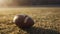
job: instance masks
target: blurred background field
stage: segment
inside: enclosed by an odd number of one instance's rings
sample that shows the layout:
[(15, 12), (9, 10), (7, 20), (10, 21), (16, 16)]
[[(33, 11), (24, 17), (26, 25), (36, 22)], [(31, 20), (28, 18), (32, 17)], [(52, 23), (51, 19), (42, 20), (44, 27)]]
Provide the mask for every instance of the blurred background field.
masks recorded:
[[(55, 8), (51, 7), (53, 8), (41, 7), (23, 7), (19, 8), (0, 8), (0, 34), (59, 34), (60, 32), (60, 8), (55, 7), (57, 8)], [(23, 29), (18, 28), (18, 26), (14, 25), (16, 24), (12, 22), (14, 16), (18, 14), (26, 14), (31, 17), (32, 17), (33, 21), (34, 19), (35, 24), (33, 25), (34, 26), (28, 29), (23, 30)]]

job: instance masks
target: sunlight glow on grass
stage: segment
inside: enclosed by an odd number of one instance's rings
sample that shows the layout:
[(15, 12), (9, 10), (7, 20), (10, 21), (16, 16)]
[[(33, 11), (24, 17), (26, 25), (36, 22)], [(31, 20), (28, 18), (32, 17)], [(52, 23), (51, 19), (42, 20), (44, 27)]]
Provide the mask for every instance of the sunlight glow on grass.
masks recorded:
[[(25, 8), (6, 8), (6, 9), (5, 8), (2, 8), (2, 9), (0, 8), (0, 32), (1, 34), (10, 34), (11, 33), (11, 34), (42, 34), (43, 32), (44, 34), (50, 34), (50, 33), (54, 34), (56, 32), (52, 31), (52, 30), (55, 30), (60, 32), (60, 9), (59, 8), (26, 8), (26, 7)], [(18, 14), (27, 14), (29, 16), (32, 17), (33, 20), (34, 20), (35, 23), (34, 25), (32, 28), (27, 29), (25, 32), (25, 31), (19, 28), (18, 28), (18, 26), (15, 25), (15, 23), (12, 22), (14, 16)], [(45, 30), (44, 29), (48, 29), (47, 31)], [(50, 28), (51, 30), (49, 30)], [(40, 29), (43, 28), (43, 29)], [(33, 28), (33, 27), (35, 27)], [(49, 31), (47, 32), (47, 31)], [(44, 33), (45, 32), (45, 33)]]

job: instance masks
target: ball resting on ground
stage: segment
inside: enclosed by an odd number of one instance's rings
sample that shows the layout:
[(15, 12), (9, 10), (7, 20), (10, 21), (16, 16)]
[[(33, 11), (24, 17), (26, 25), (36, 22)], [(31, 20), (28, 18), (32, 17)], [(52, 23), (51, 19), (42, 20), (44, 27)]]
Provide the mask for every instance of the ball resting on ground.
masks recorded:
[(30, 17), (27, 15), (16, 15), (15, 17), (14, 15), (13, 21), (18, 27), (25, 28), (32, 27), (34, 24), (34, 20)]

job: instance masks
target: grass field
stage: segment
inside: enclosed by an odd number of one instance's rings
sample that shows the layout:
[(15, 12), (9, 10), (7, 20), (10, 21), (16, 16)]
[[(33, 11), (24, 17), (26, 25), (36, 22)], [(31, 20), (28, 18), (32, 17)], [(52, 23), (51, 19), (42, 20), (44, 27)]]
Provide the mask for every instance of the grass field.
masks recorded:
[[(24, 8), (20, 7), (22, 8), (0, 8), (0, 34), (60, 34), (60, 8), (56, 8), (58, 7), (55, 8), (51, 8), (41, 7), (30, 7), (32, 8), (28, 7), (22, 7)], [(18, 14), (26, 14), (30, 16), (30, 18), (31, 16), (35, 23), (33, 26), (33, 27), (26, 29), (22, 30), (24, 29), (18, 28), (18, 26), (14, 25), (16, 24), (12, 22), (14, 16)]]

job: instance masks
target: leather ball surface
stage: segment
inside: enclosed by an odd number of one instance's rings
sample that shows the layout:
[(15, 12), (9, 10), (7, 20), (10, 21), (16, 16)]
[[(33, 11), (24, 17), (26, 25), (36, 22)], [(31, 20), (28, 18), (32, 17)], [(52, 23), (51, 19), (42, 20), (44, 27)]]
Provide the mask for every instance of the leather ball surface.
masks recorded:
[(25, 28), (30, 27), (34, 25), (34, 22), (32, 18), (27, 15), (16, 15), (13, 20), (14, 23), (19, 27)]

